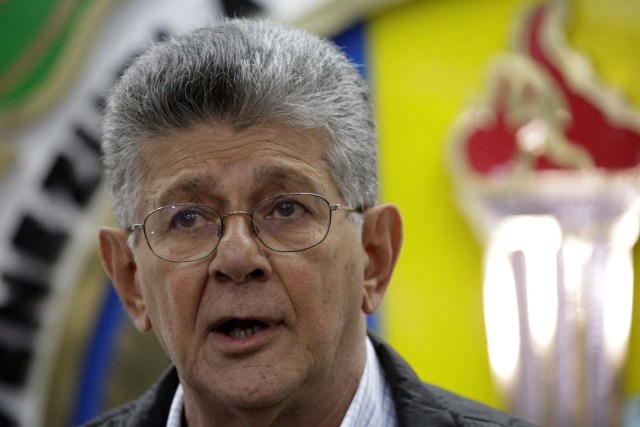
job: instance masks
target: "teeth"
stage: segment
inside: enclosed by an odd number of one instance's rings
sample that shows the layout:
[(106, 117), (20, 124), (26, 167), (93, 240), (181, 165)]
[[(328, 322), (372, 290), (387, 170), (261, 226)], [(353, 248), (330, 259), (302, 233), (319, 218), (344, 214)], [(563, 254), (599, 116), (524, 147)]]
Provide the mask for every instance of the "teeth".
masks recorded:
[(266, 327), (260, 326), (255, 326), (247, 328), (236, 327), (232, 329), (228, 332), (228, 336), (233, 339), (240, 339), (249, 337), (253, 335), (257, 332), (265, 328)]

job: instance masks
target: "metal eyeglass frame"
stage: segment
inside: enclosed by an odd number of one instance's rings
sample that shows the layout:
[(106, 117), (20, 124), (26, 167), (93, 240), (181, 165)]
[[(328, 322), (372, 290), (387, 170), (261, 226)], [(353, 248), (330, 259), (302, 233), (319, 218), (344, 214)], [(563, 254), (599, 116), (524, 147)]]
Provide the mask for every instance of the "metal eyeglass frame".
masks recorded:
[[(206, 258), (212, 255), (217, 249), (222, 237), (224, 230), (224, 221), (228, 216), (239, 214), (248, 216), (251, 220), (251, 230), (257, 239), (267, 248), (275, 252), (280, 252), (284, 253), (293, 252), (298, 252), (310, 249), (320, 244), (326, 239), (331, 227), (333, 211), (342, 210), (350, 212), (362, 212), (362, 209), (352, 207), (341, 204), (332, 204), (323, 196), (313, 193), (298, 192), (296, 193), (285, 193), (271, 196), (262, 200), (256, 204), (251, 212), (239, 210), (228, 212), (223, 215), (211, 206), (195, 203), (190, 203), (167, 205), (156, 208), (148, 213), (142, 223), (133, 224), (128, 228), (128, 232), (143, 231), (148, 247), (155, 256), (166, 261), (173, 262), (195, 262)], [(314, 196), (324, 201), (329, 209), (329, 219), (326, 231), (321, 240), (316, 243), (302, 249), (288, 250), (281, 250), (273, 248), (263, 241), (258, 232), (253, 218), (256, 210), (259, 206), (267, 201), (288, 196)], [(157, 211), (167, 208), (182, 205), (192, 205), (205, 207), (216, 213), (220, 219), (220, 235), (212, 250), (205, 255), (196, 258), (184, 260), (173, 260), (159, 255), (153, 248), (149, 241), (145, 227), (147, 219)]]

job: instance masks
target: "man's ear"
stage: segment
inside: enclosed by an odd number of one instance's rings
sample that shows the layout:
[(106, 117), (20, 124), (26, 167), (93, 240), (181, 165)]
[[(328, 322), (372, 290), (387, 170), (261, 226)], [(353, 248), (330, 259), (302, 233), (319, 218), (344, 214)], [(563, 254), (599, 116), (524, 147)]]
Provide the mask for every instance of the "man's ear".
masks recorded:
[(100, 250), (103, 265), (129, 315), (133, 321), (137, 329), (144, 333), (152, 329), (152, 325), (146, 308), (146, 304), (136, 277), (136, 263), (127, 241), (129, 233), (121, 229), (104, 227), (100, 231), (99, 236)]
[(371, 207), (364, 212), (364, 220), (362, 236), (362, 241), (368, 261), (364, 273), (364, 292), (362, 309), (367, 314), (372, 314), (378, 307), (383, 297), (395, 266), (403, 240), (402, 221), (400, 213), (396, 206), (388, 204)]

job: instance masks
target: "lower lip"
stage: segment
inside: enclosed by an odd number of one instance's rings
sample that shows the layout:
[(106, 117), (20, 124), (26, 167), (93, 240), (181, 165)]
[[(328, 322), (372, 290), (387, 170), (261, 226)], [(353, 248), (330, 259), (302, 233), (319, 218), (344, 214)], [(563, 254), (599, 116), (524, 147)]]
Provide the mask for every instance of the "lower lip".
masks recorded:
[(216, 347), (222, 352), (227, 354), (236, 355), (246, 354), (256, 352), (268, 344), (273, 339), (275, 334), (282, 325), (272, 325), (255, 333), (252, 335), (247, 337), (234, 339), (218, 331), (213, 331), (209, 334), (214, 341)]

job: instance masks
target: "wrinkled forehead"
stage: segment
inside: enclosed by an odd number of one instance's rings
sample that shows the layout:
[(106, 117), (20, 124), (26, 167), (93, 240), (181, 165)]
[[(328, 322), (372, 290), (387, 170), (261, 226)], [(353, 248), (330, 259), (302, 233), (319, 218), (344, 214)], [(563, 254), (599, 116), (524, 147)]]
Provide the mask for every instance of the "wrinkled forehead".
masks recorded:
[(327, 174), (320, 170), (305, 167), (296, 163), (281, 163), (260, 159), (259, 164), (245, 166), (239, 163), (232, 163), (218, 171), (205, 168), (199, 168), (187, 169), (173, 176), (151, 182), (147, 189), (147, 199), (150, 209), (177, 203), (190, 202), (208, 204), (212, 203), (225, 205), (240, 200), (247, 200), (255, 203), (266, 198), (279, 194), (288, 193), (314, 193), (329, 197), (334, 196), (336, 192), (335, 187)]
[(260, 124), (237, 132), (228, 126), (216, 126), (200, 125), (146, 142), (141, 154), (145, 169), (143, 184), (143, 203), (149, 209), (173, 203), (192, 201), (225, 200), (234, 195), (242, 195), (251, 199), (270, 196), (279, 192), (312, 192), (327, 196), (336, 196), (337, 190), (327, 162), (327, 149), (329, 145), (323, 133), (314, 129), (301, 130), (278, 124)]

